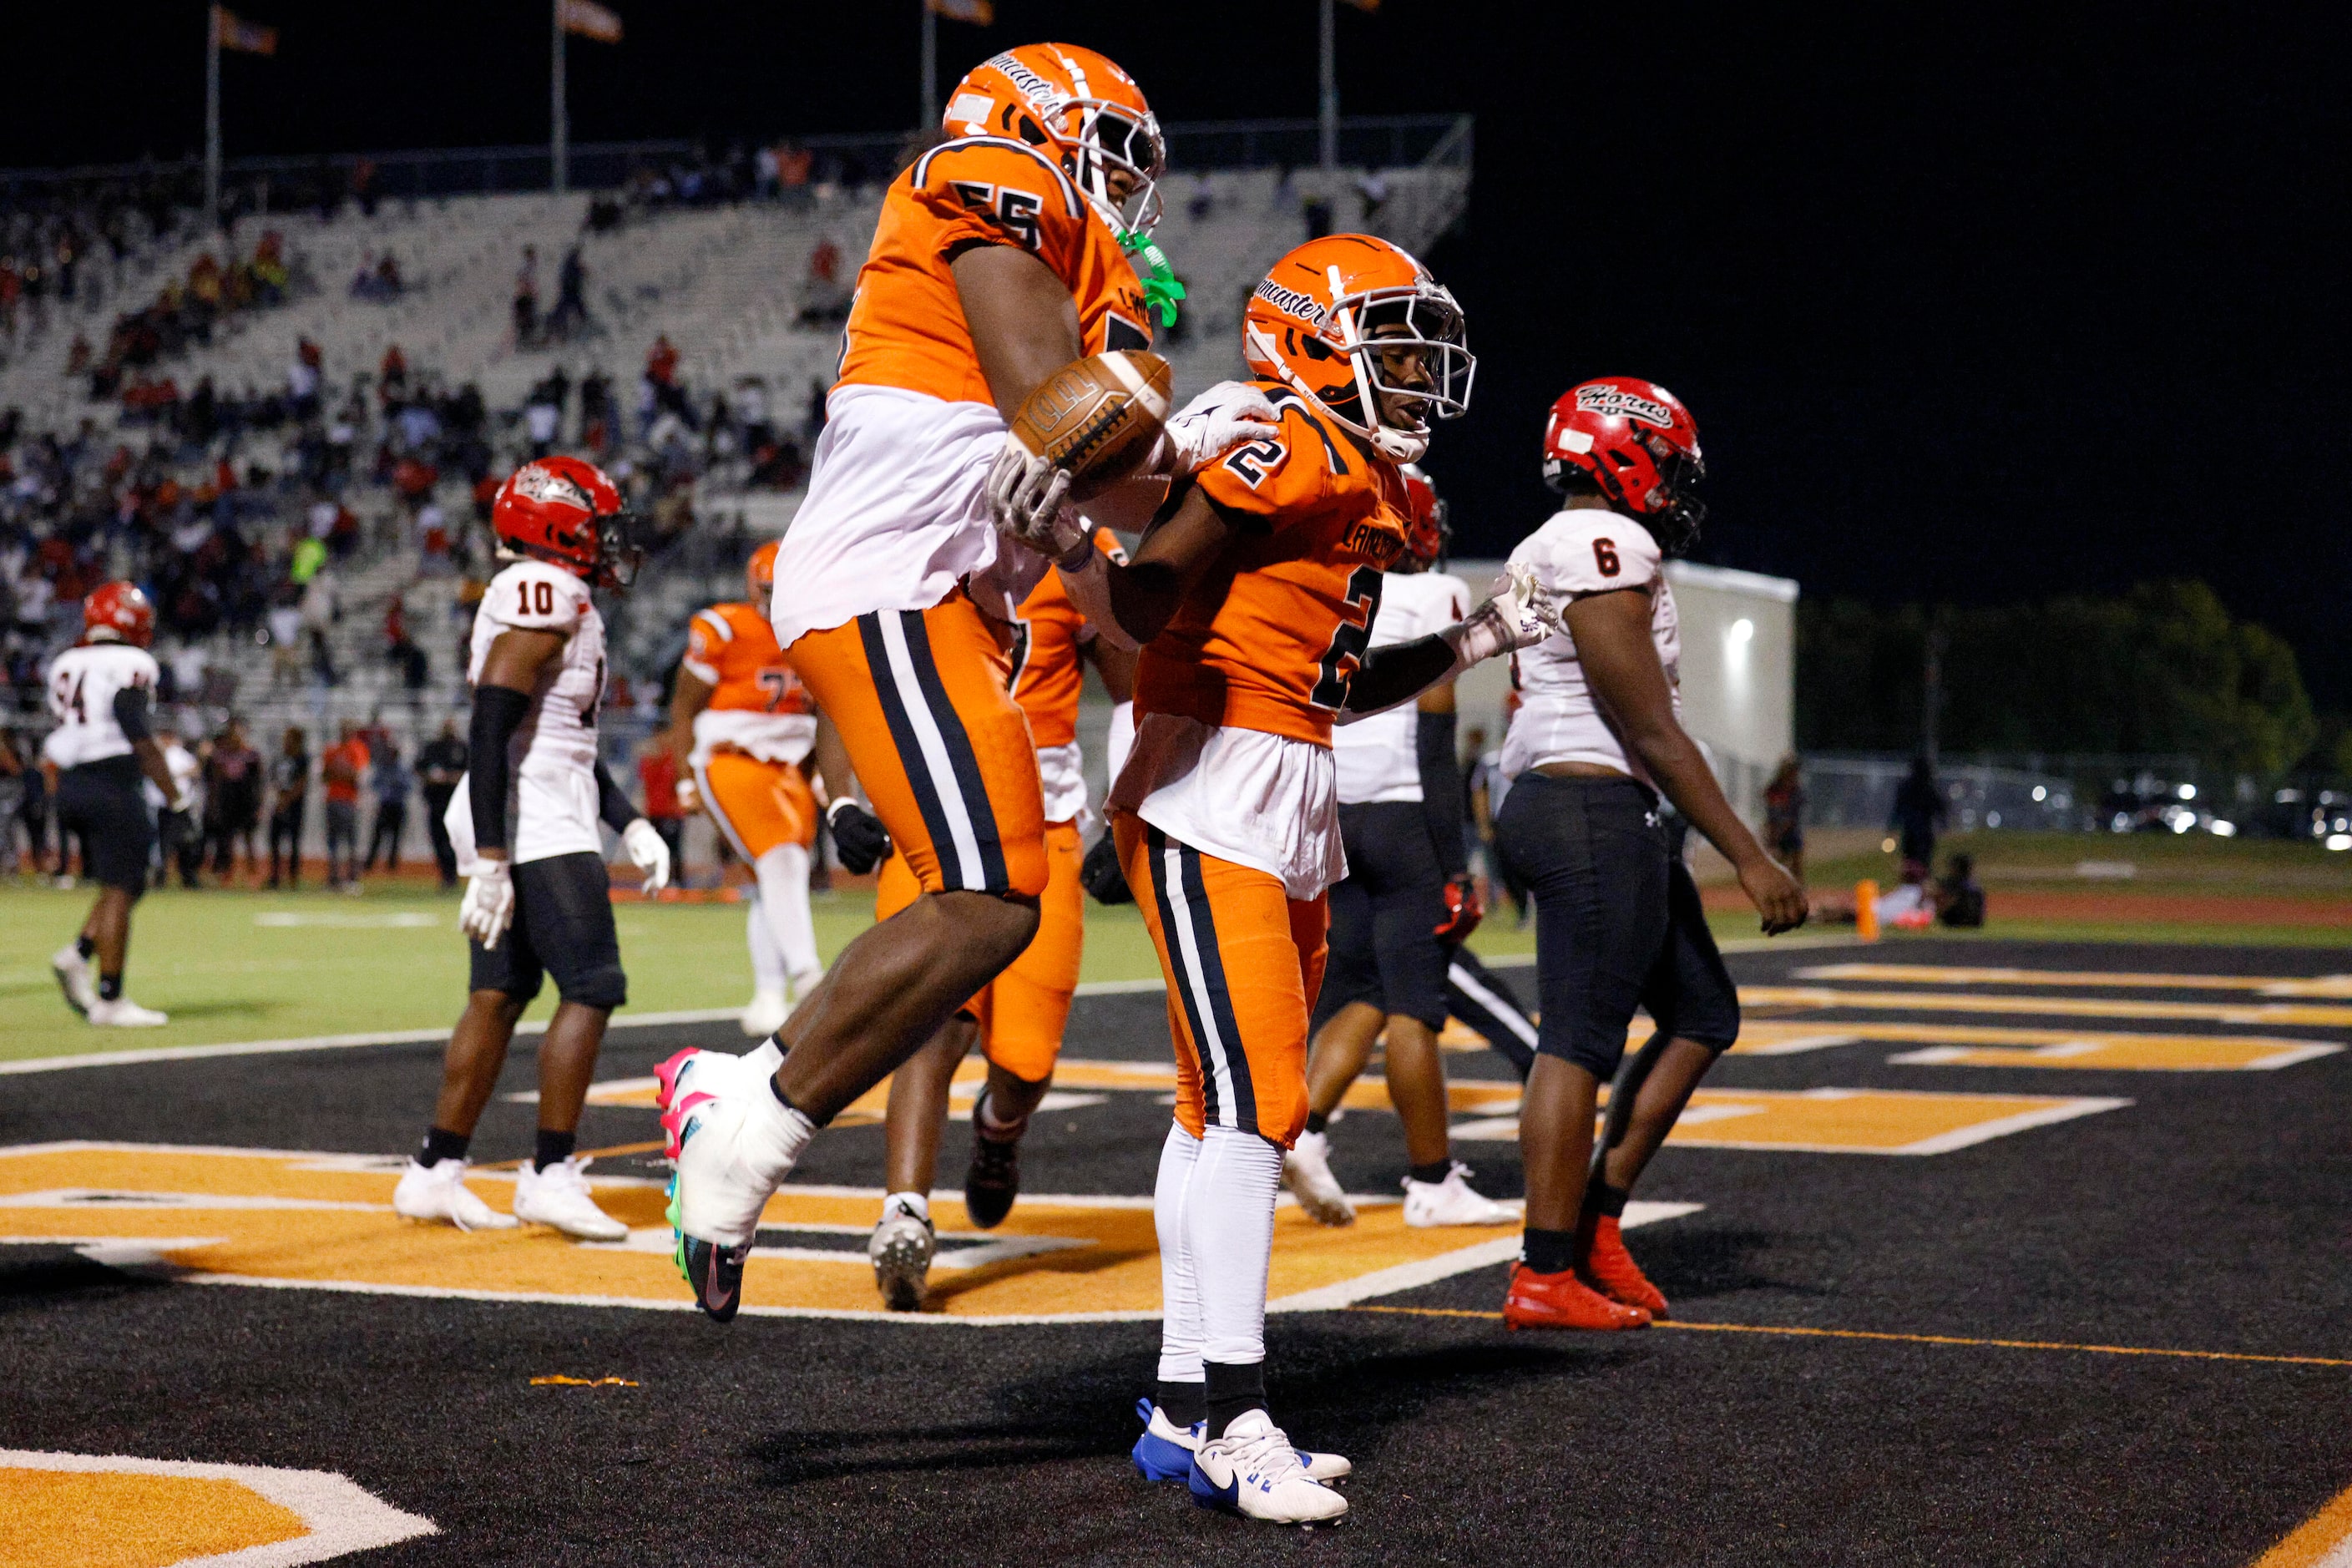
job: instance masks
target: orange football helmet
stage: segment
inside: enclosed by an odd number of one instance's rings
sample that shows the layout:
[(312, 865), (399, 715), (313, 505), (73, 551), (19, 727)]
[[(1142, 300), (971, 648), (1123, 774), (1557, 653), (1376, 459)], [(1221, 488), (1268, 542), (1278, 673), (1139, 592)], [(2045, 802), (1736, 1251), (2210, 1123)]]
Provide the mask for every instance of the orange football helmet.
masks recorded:
[(780, 550), (781, 541), (772, 541), (760, 546), (750, 558), (746, 566), (746, 579), (751, 605), (763, 615), (767, 614), (773, 592), (774, 563)]
[[(1466, 347), (1465, 318), (1454, 299), (1414, 258), (1386, 240), (1349, 233), (1310, 240), (1280, 259), (1254, 290), (1244, 314), (1244, 356), (1252, 370), (1289, 385), (1395, 462), (1417, 461), (1427, 449), (1431, 418), (1455, 418), (1466, 410), (1476, 363)], [(1383, 407), (1383, 398), (1403, 401), (1403, 411)]]
[[(993, 56), (962, 78), (949, 99), (942, 127), (950, 137), (988, 136), (1048, 148), (1115, 233), (1149, 235), (1161, 216), (1162, 205), (1156, 183), (1165, 170), (1165, 141), (1155, 115), (1133, 79), (1103, 54), (1080, 47), (1058, 44), (1025, 45)], [(1131, 184), (1122, 199), (1109, 186), (1113, 174), (1124, 174)]]

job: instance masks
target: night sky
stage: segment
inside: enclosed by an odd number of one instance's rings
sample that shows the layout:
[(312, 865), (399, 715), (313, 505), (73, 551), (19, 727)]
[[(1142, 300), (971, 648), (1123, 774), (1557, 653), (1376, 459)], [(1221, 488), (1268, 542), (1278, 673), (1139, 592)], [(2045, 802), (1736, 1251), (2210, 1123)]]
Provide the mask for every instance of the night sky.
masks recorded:
[[(1464, 552), (1497, 555), (1548, 511), (1534, 454), (1549, 400), (1591, 374), (1641, 374), (1667, 384), (1694, 408), (1712, 468), (1707, 560), (1796, 577), (1809, 595), (1992, 602), (2194, 574), (2295, 643), (2320, 705), (2352, 708), (2352, 648), (2342, 605), (2351, 569), (2343, 215), (2347, 209), (2344, 21), (2247, 10), (2180, 22), (2174, 8), (2017, 19), (1973, 7), (1931, 24), (1886, 7), (1852, 22), (1791, 8), (1462, 5), (1461, 0), (1389, 0), (1377, 16), (1340, 11), (1342, 109), (1355, 113), (1475, 110), (1480, 122), (1471, 221), (1425, 258), (1465, 302), (1481, 371), (1470, 416), (1443, 429), (1429, 463), (1453, 499)], [(503, 0), (320, 7), (253, 0), (240, 13), (283, 26), (282, 54), (225, 64), (230, 154), (536, 142), (547, 135), (547, 6)], [(915, 0), (745, 5), (614, 0), (630, 31), (619, 48), (576, 41), (571, 52), (575, 139), (895, 130), (915, 120)], [(81, 1), (13, 17), (12, 56), (48, 85), (0, 104), (0, 158), (29, 165), (181, 154), (201, 145), (203, 6)], [(992, 29), (941, 23), (942, 84), (996, 47), (1051, 36), (1095, 46), (1129, 68), (1168, 121), (1314, 113), (1314, 0), (1095, 5), (1001, 0)]]

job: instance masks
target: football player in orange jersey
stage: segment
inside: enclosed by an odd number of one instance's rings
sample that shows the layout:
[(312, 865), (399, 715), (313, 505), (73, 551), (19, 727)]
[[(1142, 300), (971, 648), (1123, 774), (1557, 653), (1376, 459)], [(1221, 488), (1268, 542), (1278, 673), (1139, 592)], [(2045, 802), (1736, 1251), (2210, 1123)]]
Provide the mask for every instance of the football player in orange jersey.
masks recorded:
[[(772, 615), (780, 645), (839, 734), (840, 759), (818, 752), (826, 777), (849, 765), (922, 890), (908, 908), (858, 937), (777, 1037), (789, 1052), (772, 1076), (698, 1057), (679, 1065), (661, 1096), (679, 1149), (673, 1219), (679, 1265), (707, 1313), (731, 1318), (761, 1208), (816, 1129), (901, 1063), (1031, 942), (1049, 875), (1043, 795), (1027, 721), (1007, 688), (1008, 660), (992, 622), (1011, 622), (1044, 563), (1000, 543), (987, 491), (1000, 456), (1020, 448), (1008, 419), (1035, 388), (1074, 360), (1108, 349), (1148, 346), (1152, 305), (1172, 319), (1170, 279), (1139, 281), (1129, 254), (1158, 257), (1149, 241), (1164, 150), (1156, 121), (1135, 82), (1105, 57), (1077, 47), (1034, 44), (992, 57), (958, 83), (943, 118), (946, 135), (888, 187), (845, 330), (845, 352), (808, 491), (777, 559)], [(1271, 418), (1262, 395), (1235, 387), (1213, 389), (1165, 426), (1146, 465), (1159, 475), (1187, 474)]]
[[(1009, 1214), (1019, 1190), (1018, 1147), (1031, 1115), (1049, 1089), (1080, 970), (1084, 931), (1081, 828), (1088, 805), (1076, 725), (1086, 662), (1092, 660), (1116, 705), (1131, 700), (1134, 653), (1097, 636), (1050, 574), (1022, 602), (1020, 620), (1012, 627), (1013, 694), (1030, 720), (1045, 792), (1049, 875), (1037, 936), (1017, 959), (892, 1077), (887, 1119), (887, 1197), (868, 1249), (879, 1291), (893, 1310), (917, 1310), (922, 1304), (936, 1237), (928, 1205), (953, 1074), (976, 1041), (989, 1063), (986, 1083), (972, 1110), (972, 1152), (964, 1184), (965, 1211), (975, 1227), (992, 1229)], [(887, 919), (919, 896), (919, 887), (903, 857), (894, 853), (883, 868), (877, 896), (877, 919)], [(1118, 561), (1126, 558), (1114, 535), (1100, 529), (1094, 544)], [(1124, 752), (1115, 721), (1109, 763), (1114, 777)]]
[(1433, 419), (1462, 413), (1473, 374), (1461, 310), (1416, 259), (1380, 238), (1345, 234), (1311, 241), (1282, 258), (1255, 290), (1244, 317), (1244, 353), (1281, 424), (1181, 482), (1129, 565), (1108, 563), (1061, 516), (1009, 523), (1052, 547), (1064, 585), (1104, 637), (1139, 642), (1135, 744), (1108, 804), (1123, 865), (1164, 968), (1179, 1073), (1176, 1121), (1164, 1146), (1154, 1203), (1163, 1266), (1164, 1322), (1158, 1391), (1133, 1459), (1146, 1476), (1187, 1479), (1195, 1498), (1255, 1518), (1299, 1524), (1342, 1515), (1347, 1502), (1322, 1479), (1347, 1472), (1344, 1459), (1297, 1452), (1265, 1410), (1264, 1321), (1272, 1228), (1285, 1152), (1305, 1124), (1309, 1008), (1321, 984), (1328, 886), (1344, 875), (1330, 737), (1333, 724), (1401, 704), (1473, 663), (1539, 639), (1551, 616), (1547, 597), (1521, 573), (1461, 620), (1408, 642), (1369, 647), (1384, 573), (1406, 550), (1408, 500), (1398, 466), (1425, 450)]
[(707, 607), (692, 617), (663, 742), (682, 765), (681, 804), (703, 809), (756, 879), (747, 929), (756, 992), (741, 1020), (747, 1035), (767, 1037), (782, 1024), (795, 1000), (804, 1000), (823, 975), (809, 901), (809, 877), (819, 805), (809, 782), (819, 721), (806, 690), (778, 645), (766, 616), (778, 544), (761, 544), (746, 565), (748, 600)]

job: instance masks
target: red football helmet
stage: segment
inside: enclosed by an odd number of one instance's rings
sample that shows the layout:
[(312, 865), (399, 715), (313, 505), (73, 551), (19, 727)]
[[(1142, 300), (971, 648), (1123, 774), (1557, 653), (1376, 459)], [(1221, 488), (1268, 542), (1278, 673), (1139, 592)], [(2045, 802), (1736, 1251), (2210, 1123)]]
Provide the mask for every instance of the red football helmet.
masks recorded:
[(140, 586), (125, 579), (104, 583), (83, 598), (83, 643), (121, 642), (143, 648), (151, 645), (154, 628), (154, 608)]
[[(942, 125), (950, 137), (990, 136), (1048, 148), (1115, 234), (1152, 232), (1162, 214), (1157, 182), (1165, 171), (1165, 141), (1155, 115), (1133, 79), (1105, 56), (1083, 47), (1050, 43), (1018, 47), (992, 57), (962, 78), (950, 97)], [(1112, 174), (1125, 174), (1129, 184), (1123, 200), (1108, 185)]]
[(1586, 382), (1563, 394), (1551, 409), (1543, 442), (1543, 471), (1548, 485), (1563, 489), (1570, 468), (1584, 475), (1613, 509), (1644, 522), (1667, 555), (1680, 554), (1696, 541), (1706, 510), (1692, 491), (1706, 472), (1694, 418), (1683, 404), (1663, 387), (1638, 378), (1609, 377)]
[(1444, 558), (1452, 542), (1447, 504), (1438, 494), (1432, 479), (1418, 464), (1407, 463), (1400, 467), (1409, 501), (1406, 551), (1425, 570), (1434, 570)]
[(526, 464), (499, 487), (491, 507), (491, 528), (506, 552), (562, 565), (594, 585), (625, 588), (634, 583), (643, 554), (629, 540), (633, 519), (614, 484), (594, 465), (570, 456), (552, 456)]

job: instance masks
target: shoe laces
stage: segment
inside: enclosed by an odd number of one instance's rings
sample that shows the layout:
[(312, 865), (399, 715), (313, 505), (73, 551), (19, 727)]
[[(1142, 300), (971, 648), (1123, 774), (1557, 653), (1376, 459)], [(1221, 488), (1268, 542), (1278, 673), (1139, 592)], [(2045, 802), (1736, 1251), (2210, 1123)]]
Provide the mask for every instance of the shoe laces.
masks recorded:
[(1268, 1487), (1279, 1484), (1295, 1475), (1305, 1475), (1306, 1467), (1284, 1430), (1268, 1423), (1263, 1431), (1236, 1438), (1228, 1427), (1227, 1436), (1216, 1440), (1239, 1474), (1253, 1475), (1260, 1484)]
[(590, 1196), (590, 1193), (583, 1173), (591, 1161), (591, 1157), (575, 1155), (545, 1167), (534, 1167), (536, 1184), (544, 1186), (551, 1184), (566, 1195)]

